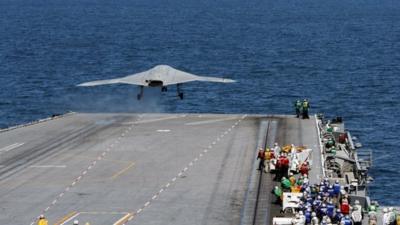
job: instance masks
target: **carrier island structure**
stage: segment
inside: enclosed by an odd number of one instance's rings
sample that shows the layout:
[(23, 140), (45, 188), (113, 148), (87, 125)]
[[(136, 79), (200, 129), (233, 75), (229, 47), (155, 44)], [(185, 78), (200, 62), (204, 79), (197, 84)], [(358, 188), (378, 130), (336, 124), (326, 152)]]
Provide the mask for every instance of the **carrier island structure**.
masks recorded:
[[(310, 151), (309, 159), (311, 168), (309, 178), (311, 183), (319, 183), (322, 179), (339, 180), (350, 196), (351, 201), (359, 200), (366, 210), (370, 202), (367, 191), (368, 169), (371, 165), (370, 152), (358, 150), (360, 146), (346, 129), (340, 118), (330, 121), (325, 120), (321, 114), (304, 120), (289, 115), (213, 114), (203, 114), (69, 113), (1, 130), (0, 135), (0, 199), (1, 205), (0, 224), (35, 225), (40, 214), (45, 215), (50, 224), (60, 225), (71, 224), (73, 220), (79, 220), (80, 224), (105, 225), (139, 224), (154, 225), (158, 224), (191, 225), (198, 224), (223, 225), (272, 224), (273, 218), (289, 216), (275, 200), (270, 190), (277, 184), (272, 174), (257, 171), (257, 150), (278, 143), (282, 145), (293, 144), (297, 146), (306, 146)], [(335, 154), (327, 151), (326, 142), (334, 138), (336, 149)]]

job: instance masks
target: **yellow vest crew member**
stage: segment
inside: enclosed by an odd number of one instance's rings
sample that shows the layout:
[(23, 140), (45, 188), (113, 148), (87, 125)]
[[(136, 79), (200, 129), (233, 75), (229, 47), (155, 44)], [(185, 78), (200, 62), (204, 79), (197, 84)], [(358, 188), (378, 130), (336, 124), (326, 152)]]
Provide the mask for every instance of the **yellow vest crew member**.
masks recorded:
[(48, 221), (45, 219), (44, 215), (40, 215), (39, 218), (38, 223), (36, 224), (41, 225), (48, 225)]
[(305, 119), (309, 119), (309, 115), (308, 110), (309, 112), (310, 105), (307, 99), (304, 99), (303, 103), (302, 104), (302, 118)]
[(272, 149), (267, 148), (265, 151), (264, 158), (264, 170), (265, 172), (269, 172), (270, 170), (270, 160), (274, 158), (274, 153), (270, 150)]

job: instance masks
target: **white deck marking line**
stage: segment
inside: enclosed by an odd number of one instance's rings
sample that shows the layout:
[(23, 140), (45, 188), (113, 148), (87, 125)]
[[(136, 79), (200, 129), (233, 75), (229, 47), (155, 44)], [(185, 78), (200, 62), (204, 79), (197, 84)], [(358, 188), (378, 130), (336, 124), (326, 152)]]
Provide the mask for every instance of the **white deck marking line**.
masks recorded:
[[(109, 147), (104, 151), (102, 152), (100, 156), (99, 156), (88, 166), (86, 170), (84, 170), (78, 178), (73, 181), (70, 185), (65, 188), (63, 192), (58, 195), (57, 196), (53, 201), (43, 212), (47, 212), (50, 208), (58, 202), (58, 200), (62, 198), (65, 194), (67, 192), (74, 186), (87, 174), (88, 170), (89, 170), (95, 166), (97, 162), (98, 161), (102, 160), (108, 151), (110, 151), (110, 149), (114, 147), (114, 143), (111, 143)], [(143, 115), (139, 115), (139, 116), (136, 122), (140, 119), (141, 119)], [(36, 221), (36, 217), (35, 219), (32, 223), (33, 225)], [(133, 127), (134, 124), (132, 124), (129, 128)], [(127, 132), (128, 128), (127, 130), (126, 128), (124, 132)], [(78, 212), (78, 214), (76, 216), (80, 214)]]
[(193, 166), (193, 164), (195, 163), (191, 162), (190, 161), (189, 166)]
[(14, 144), (4, 147), (0, 149), (0, 152), (7, 152), (19, 147), (25, 144), (23, 143), (14, 143)]
[(33, 166), (29, 166), (29, 168), (66, 168), (66, 165), (31, 165)]
[(170, 129), (158, 129), (157, 132), (167, 133), (171, 131)]
[[(152, 201), (156, 199), (161, 193), (162, 192), (170, 186), (170, 185), (169, 181), (165, 186), (165, 189), (163, 188), (156, 194), (151, 198), (151, 200), (146, 202), (143, 207), (137, 210), (136, 213), (137, 214), (138, 214), (148, 206), (150, 205)], [(188, 167), (186, 167), (181, 171), (179, 172), (177, 176), (179, 177), (183, 174), (182, 171), (187, 171), (188, 169)], [(134, 215), (133, 215), (122, 225), (125, 225), (134, 218)], [(177, 177), (173, 177), (175, 178), (172, 178), (172, 182), (175, 182), (177, 179)], [(205, 149), (204, 149), (203, 153), (204, 151), (205, 153), (209, 150)], [(200, 153), (199, 156), (200, 157), (204, 154)], [(193, 160), (188, 164), (193, 164)], [(196, 161), (198, 160), (196, 156), (195, 160)], [(246, 115), (245, 118), (247, 115), (246, 113)], [(132, 214), (134, 214), (133, 212)]]

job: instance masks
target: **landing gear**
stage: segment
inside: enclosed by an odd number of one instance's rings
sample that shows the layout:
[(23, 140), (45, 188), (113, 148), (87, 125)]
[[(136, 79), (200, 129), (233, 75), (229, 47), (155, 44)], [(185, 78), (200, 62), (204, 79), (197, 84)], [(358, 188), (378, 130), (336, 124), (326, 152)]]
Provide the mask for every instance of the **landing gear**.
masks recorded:
[(177, 92), (178, 96), (182, 101), (184, 94), (183, 96), (183, 92), (180, 91), (180, 86), (182, 85), (178, 83), (177, 86)]
[(137, 100), (141, 100), (141, 99), (143, 95), (144, 90), (144, 86), (138, 86), (140, 87), (140, 91), (138, 95), (137, 93)]

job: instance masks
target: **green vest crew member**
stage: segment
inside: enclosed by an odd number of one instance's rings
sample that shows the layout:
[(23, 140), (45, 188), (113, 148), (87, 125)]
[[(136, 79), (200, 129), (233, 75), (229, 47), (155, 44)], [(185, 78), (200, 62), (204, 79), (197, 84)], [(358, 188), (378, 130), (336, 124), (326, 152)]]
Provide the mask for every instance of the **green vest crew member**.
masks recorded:
[(284, 177), (283, 176), (281, 183), (281, 187), (282, 185), (283, 190), (290, 190), (291, 188), (291, 184), (290, 180)]
[(303, 103), (302, 104), (302, 112), (303, 116), (302, 114), (303, 119), (309, 119), (309, 117), (308, 113), (310, 105), (307, 99), (304, 99)]
[(282, 201), (283, 193), (281, 189), (277, 186), (276, 185), (272, 192), (277, 198), (276, 201), (277, 203), (281, 203)]
[(300, 100), (298, 100), (295, 102), (295, 106), (296, 116), (298, 118), (300, 117), (301, 107), (302, 109), (302, 104)]

